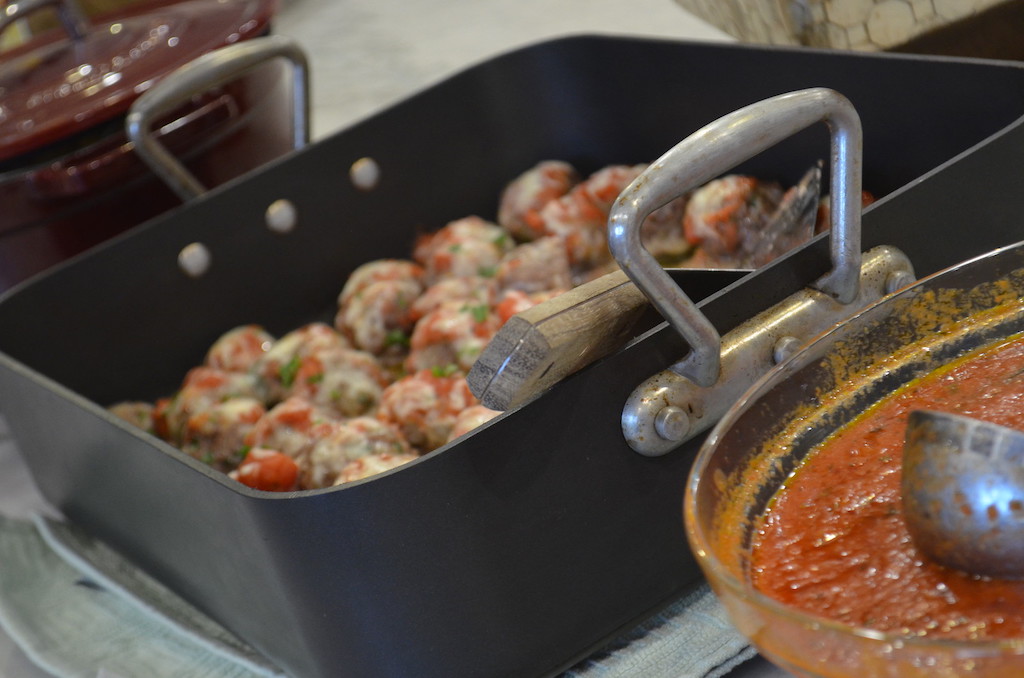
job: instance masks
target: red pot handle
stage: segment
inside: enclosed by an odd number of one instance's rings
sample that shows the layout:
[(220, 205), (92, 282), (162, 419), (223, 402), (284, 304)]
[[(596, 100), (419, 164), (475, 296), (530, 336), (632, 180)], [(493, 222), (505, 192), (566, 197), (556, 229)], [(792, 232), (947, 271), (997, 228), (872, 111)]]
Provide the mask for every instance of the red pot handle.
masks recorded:
[(73, 40), (78, 41), (84, 38), (89, 31), (90, 23), (85, 13), (79, 5), (76, 0), (20, 0), (4, 7), (4, 12), (0, 14), (0, 34), (15, 22), (37, 11), (50, 6), (54, 7), (62, 25)]
[[(116, 132), (101, 140), (64, 156), (46, 166), (31, 170), (25, 175), (29, 196), (34, 200), (74, 199), (86, 195), (106, 192), (148, 171), (134, 151), (133, 144), (128, 141), (123, 132)], [(195, 149), (203, 147), (223, 135), (230, 132), (242, 117), (241, 107), (234, 97), (224, 92), (211, 92), (164, 117), (152, 135), (182, 156)]]
[(196, 94), (220, 86), (238, 77), (251, 68), (275, 58), (285, 58), (291, 61), (293, 68), (293, 104), (294, 114), (293, 147), (298, 150), (309, 142), (309, 78), (307, 61), (304, 52), (291, 40), (282, 36), (270, 36), (250, 40), (218, 49), (196, 59), (168, 75), (134, 102), (126, 119), (126, 131), (138, 154), (182, 199), (187, 201), (204, 193), (206, 189), (149, 131), (156, 120)]

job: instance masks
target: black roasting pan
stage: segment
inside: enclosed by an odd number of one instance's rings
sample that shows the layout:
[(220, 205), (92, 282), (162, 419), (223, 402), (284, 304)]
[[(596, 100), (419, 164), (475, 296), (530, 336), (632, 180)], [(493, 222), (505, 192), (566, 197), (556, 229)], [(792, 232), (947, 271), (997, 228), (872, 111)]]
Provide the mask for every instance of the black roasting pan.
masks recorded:
[[(556, 674), (661, 606), (701, 577), (687, 546), (680, 512), (685, 482), (699, 439), (660, 459), (642, 457), (624, 443), (619, 414), (632, 388), (685, 353), (683, 341), (663, 325), (475, 433), (390, 474), (329, 490), (277, 496), (248, 490), (107, 414), (102, 406), (127, 398), (151, 399), (171, 392), (219, 334), (238, 323), (259, 322), (278, 335), (313, 319), (329, 319), (341, 283), (358, 264), (383, 256), (407, 257), (415, 234), (472, 213), (492, 218), (503, 184), (542, 158), (565, 158), (586, 173), (607, 164), (651, 161), (702, 125), (747, 104), (788, 91), (820, 85), (846, 94), (861, 115), (864, 132), (864, 187), (882, 197), (864, 216), (864, 246), (887, 243), (904, 249), (921, 275), (1021, 238), (1024, 74), (1020, 64), (578, 35), (532, 45), (481, 63), (382, 112), (49, 271), (0, 298), (0, 407), (43, 495), (75, 523), (104, 540), (298, 678), (346, 676), (539, 676)], [(827, 243), (820, 239), (707, 299), (701, 307), (722, 332), (826, 272)], [(828, 131), (820, 124), (763, 153), (739, 168), (762, 177), (793, 181), (828, 151)], [(182, 247), (198, 240), (210, 248), (213, 266), (199, 279), (183, 275), (175, 261)], [(298, 226), (285, 236), (267, 230), (264, 211), (280, 198), (297, 208)], [(357, 189), (348, 177), (355, 160), (372, 157), (382, 172), (376, 189)]]

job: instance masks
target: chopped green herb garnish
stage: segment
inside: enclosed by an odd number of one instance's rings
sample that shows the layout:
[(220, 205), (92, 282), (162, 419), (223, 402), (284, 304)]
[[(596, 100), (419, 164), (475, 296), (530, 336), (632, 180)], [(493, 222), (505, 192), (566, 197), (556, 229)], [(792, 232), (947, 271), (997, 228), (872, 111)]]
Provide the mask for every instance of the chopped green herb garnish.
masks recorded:
[(485, 278), (492, 278), (496, 276), (498, 270), (496, 266), (484, 266), (478, 268), (478, 275)]
[(324, 373), (321, 372), (310, 376), (306, 380), (306, 384), (314, 384), (322, 382), (324, 379)]
[(461, 310), (470, 312), (477, 323), (482, 323), (487, 319), (489, 312), (489, 308), (487, 304), (471, 305), (464, 305)]
[(450, 362), (448, 365), (442, 366), (432, 366), (431, 371), (434, 376), (439, 378), (448, 377), (458, 372), (458, 366)]
[(301, 365), (301, 360), (298, 356), (294, 356), (290, 361), (281, 368), (280, 373), (281, 381), (284, 387), (289, 388), (291, 387), (296, 377), (298, 371)]
[(479, 356), (482, 350), (482, 347), (478, 345), (472, 345), (460, 349), (457, 354), (460, 359), (468, 361), (470, 359), (474, 359)]
[(409, 345), (411, 338), (401, 330), (396, 329), (388, 332), (385, 338), (384, 344), (386, 347), (395, 346), (400, 346), (404, 347)]

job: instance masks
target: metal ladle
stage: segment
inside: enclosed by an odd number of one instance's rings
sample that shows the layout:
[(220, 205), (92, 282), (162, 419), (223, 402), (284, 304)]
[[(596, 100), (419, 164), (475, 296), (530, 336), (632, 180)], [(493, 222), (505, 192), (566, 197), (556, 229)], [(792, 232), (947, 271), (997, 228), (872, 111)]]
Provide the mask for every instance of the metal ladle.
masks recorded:
[(934, 561), (972, 574), (1011, 579), (1024, 578), (1024, 432), (963, 416), (917, 409), (909, 415), (903, 454), (902, 495), (904, 514), (911, 535), (918, 548)]

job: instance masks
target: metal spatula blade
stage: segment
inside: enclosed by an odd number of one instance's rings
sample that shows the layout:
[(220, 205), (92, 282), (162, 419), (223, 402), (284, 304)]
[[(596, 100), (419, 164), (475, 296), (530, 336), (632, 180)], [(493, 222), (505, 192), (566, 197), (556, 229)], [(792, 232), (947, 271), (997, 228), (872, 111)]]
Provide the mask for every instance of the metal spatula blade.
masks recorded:
[(902, 494), (905, 519), (916, 546), (933, 561), (970, 573), (999, 578), (1024, 578), (1024, 433), (994, 424), (955, 414), (918, 410), (909, 414), (903, 455)]

